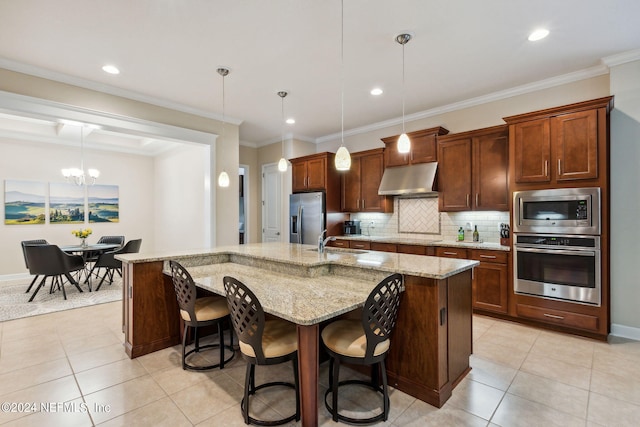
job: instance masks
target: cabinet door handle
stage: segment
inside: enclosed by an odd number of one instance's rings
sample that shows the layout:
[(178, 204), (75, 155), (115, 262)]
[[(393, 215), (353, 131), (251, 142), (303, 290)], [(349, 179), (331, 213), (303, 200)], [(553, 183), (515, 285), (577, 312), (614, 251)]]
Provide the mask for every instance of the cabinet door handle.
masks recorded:
[(466, 206), (468, 207), (470, 206), (469, 202), (470, 196), (470, 194), (467, 194), (466, 197)]
[(357, 199), (357, 208), (359, 211), (360, 205), (360, 199)]
[(364, 248), (365, 245), (363, 244), (354, 244), (354, 248)]
[(477, 192), (475, 196), (475, 202), (477, 208), (479, 205), (479, 195)]
[(542, 314), (546, 317), (552, 318), (555, 319), (562, 320), (565, 318), (562, 316), (554, 315), (546, 313)]
[(362, 208), (364, 211), (365, 207), (365, 199), (362, 199)]
[(480, 255), (480, 258), (494, 259), (498, 258), (496, 256), (482, 255)]
[(561, 175), (561, 159), (558, 159), (558, 175)]
[(457, 256), (458, 254), (454, 252), (452, 252), (444, 251), (443, 254), (446, 255), (450, 255)]
[(544, 176), (547, 177), (548, 175), (548, 160), (545, 160), (544, 165)]

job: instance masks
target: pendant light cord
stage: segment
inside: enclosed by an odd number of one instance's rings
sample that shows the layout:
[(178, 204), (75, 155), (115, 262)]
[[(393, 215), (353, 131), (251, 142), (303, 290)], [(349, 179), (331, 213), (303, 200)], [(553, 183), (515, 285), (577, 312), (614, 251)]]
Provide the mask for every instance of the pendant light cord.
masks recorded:
[(284, 157), (284, 96), (281, 96), (281, 152), (283, 159)]
[(407, 43), (403, 43), (402, 46), (402, 132), (404, 135), (405, 131), (405, 44)]
[(344, 0), (341, 0), (341, 146), (344, 146)]

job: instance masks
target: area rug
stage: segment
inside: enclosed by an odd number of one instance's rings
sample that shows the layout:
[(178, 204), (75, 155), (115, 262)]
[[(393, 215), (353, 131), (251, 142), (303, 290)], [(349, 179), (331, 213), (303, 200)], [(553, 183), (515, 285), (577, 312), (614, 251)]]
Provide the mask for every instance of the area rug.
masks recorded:
[(97, 292), (89, 292), (86, 285), (81, 286), (83, 292), (81, 293), (72, 285), (68, 283), (64, 286), (68, 300), (64, 300), (61, 289), (49, 294), (49, 278), (47, 281), (47, 285), (40, 290), (32, 302), (28, 302), (36, 285), (29, 293), (25, 293), (31, 281), (30, 277), (26, 279), (6, 281), (0, 281), (0, 321), (4, 321), (60, 311), (116, 301), (122, 299), (122, 280), (116, 273), (112, 286), (105, 282)]

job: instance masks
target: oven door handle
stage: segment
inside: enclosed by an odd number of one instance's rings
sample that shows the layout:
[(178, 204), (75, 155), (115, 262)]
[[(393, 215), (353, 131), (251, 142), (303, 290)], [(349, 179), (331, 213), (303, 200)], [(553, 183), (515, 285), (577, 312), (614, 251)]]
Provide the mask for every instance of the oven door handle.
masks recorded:
[(544, 249), (528, 247), (516, 246), (515, 248), (516, 252), (544, 253), (558, 255), (573, 255), (591, 257), (595, 257), (598, 251), (588, 250), (564, 250), (548, 249)]

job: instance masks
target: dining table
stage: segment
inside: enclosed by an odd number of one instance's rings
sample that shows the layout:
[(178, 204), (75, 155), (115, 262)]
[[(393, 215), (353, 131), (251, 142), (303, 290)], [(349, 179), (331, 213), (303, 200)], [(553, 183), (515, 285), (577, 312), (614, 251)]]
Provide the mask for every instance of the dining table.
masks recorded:
[(84, 263), (84, 268), (78, 271), (78, 283), (82, 283), (82, 279), (84, 276), (84, 281), (88, 286), (89, 291), (91, 292), (91, 282), (90, 284), (91, 269), (89, 265), (89, 258), (93, 256), (98, 256), (105, 252), (122, 247), (118, 244), (102, 243), (95, 243), (97, 244), (75, 245), (68, 245), (60, 246), (60, 249), (64, 252), (70, 254), (74, 254), (82, 256)]

